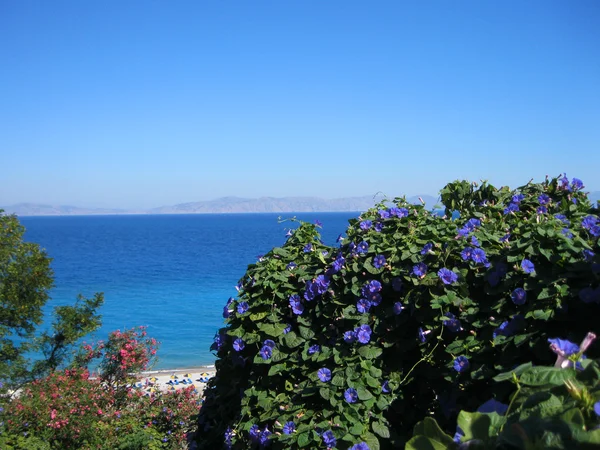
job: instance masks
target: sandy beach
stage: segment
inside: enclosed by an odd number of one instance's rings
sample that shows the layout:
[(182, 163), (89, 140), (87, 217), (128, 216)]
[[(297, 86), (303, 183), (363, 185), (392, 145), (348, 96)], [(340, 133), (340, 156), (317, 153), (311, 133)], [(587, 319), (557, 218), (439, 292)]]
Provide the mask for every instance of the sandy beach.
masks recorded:
[(199, 397), (202, 397), (204, 390), (209, 379), (216, 375), (216, 370), (213, 364), (208, 366), (201, 366), (192, 368), (172, 369), (161, 369), (142, 372), (138, 375), (138, 381), (135, 386), (149, 393), (158, 390), (165, 392), (178, 390), (193, 386), (197, 392)]

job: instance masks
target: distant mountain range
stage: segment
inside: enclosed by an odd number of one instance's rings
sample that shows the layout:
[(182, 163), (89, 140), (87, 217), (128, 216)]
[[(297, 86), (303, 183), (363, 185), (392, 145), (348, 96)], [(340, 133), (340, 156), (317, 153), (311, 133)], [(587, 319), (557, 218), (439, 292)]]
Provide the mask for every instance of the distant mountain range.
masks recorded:
[[(281, 198), (271, 197), (252, 198), (224, 197), (213, 200), (185, 203), (149, 209), (133, 209), (85, 208), (72, 206), (23, 203), (2, 207), (6, 213), (13, 213), (19, 216), (93, 215), (158, 214), (200, 214), (223, 213), (268, 213), (309, 212), (354, 212), (365, 211), (381, 200), (382, 196), (363, 196), (334, 199), (326, 199), (315, 197), (285, 197)], [(407, 197), (409, 203), (420, 203), (420, 197), (429, 209), (439, 204), (439, 198), (427, 195)], [(595, 201), (600, 200), (600, 190), (589, 193), (590, 200)]]
[[(326, 199), (315, 197), (266, 197), (256, 198), (224, 197), (213, 200), (185, 203), (149, 209), (122, 209), (100, 208), (85, 208), (73, 206), (36, 204), (32, 203), (23, 203), (2, 207), (6, 213), (13, 213), (19, 216), (79, 215), (156, 214), (199, 214), (222, 213), (256, 213), (301, 212), (352, 212), (365, 211), (381, 200), (382, 197), (365, 196), (334, 199)], [(421, 197), (428, 207), (433, 207), (437, 202), (437, 198), (427, 195)], [(410, 202), (415, 203), (420, 202), (418, 195), (406, 199)]]

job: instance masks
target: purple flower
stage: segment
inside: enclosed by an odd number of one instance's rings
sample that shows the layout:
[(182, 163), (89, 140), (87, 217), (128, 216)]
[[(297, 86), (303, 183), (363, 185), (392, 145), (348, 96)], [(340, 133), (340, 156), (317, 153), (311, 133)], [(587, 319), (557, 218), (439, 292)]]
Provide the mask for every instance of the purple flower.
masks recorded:
[(548, 212), (547, 207), (543, 206), (539, 206), (536, 210), (537, 214), (540, 215), (546, 214)]
[(356, 444), (349, 448), (349, 450), (370, 450), (370, 448), (365, 442), (361, 442), (357, 444)]
[(322, 222), (320, 220), (316, 219), (314, 222), (317, 227), (322, 227)]
[(378, 269), (379, 269), (385, 265), (386, 263), (386, 259), (384, 255), (375, 255), (377, 256), (373, 257), (373, 266)]
[(567, 228), (563, 228), (561, 231), (564, 236), (570, 239), (571, 237), (572, 239), (573, 235), (571, 231)]
[(500, 242), (504, 243), (508, 242), (509, 238), (510, 240), (511, 235), (512, 234), (509, 233), (505, 234), (501, 239), (500, 237)]
[(526, 292), (524, 289), (520, 288), (516, 288), (511, 294), (511, 298), (514, 304), (519, 305), (519, 306), (525, 304), (526, 300)]
[(571, 184), (571, 188), (574, 190), (580, 190), (584, 188), (584, 184), (583, 183), (580, 179), (574, 178), (573, 177)]
[(387, 380), (385, 380), (382, 384), (381, 389), (382, 387), (382, 392), (386, 393), (390, 393), (391, 391), (391, 389), (389, 385), (389, 381)]
[(583, 228), (589, 231), (590, 230), (597, 224), (598, 220), (598, 218), (594, 216), (588, 215), (583, 219), (581, 224)]
[[(576, 354), (580, 352), (580, 348), (578, 345), (567, 340), (563, 340), (558, 338), (554, 338), (552, 339), (548, 339), (552, 351), (557, 354), (557, 360), (554, 367), (566, 368), (567, 367), (572, 367), (572, 363), (569, 359), (569, 357)], [(595, 337), (592, 333), (592, 337), (596, 338)]]
[(407, 217), (409, 213), (408, 209), (404, 208), (391, 207), (389, 211), (391, 216), (394, 216), (400, 218)]
[(289, 435), (295, 432), (296, 428), (295, 423), (292, 421), (288, 421), (283, 427), (283, 433), (287, 435)]
[(370, 341), (371, 333), (372, 333), (371, 329), (368, 325), (364, 324), (359, 327), (355, 329), (355, 331), (357, 338), (358, 342), (362, 344), (366, 344)]
[(294, 294), (289, 297), (289, 303), (292, 309), (293, 313), (297, 315), (301, 315), (302, 314), (304, 310), (304, 306), (301, 301), (300, 297), (296, 294)]
[(249, 430), (249, 434), (251, 441), (256, 442), (258, 442), (258, 440), (260, 436), (260, 430), (258, 425), (255, 424), (251, 426), (251, 427)]
[(331, 372), (328, 368), (322, 367), (324, 368), (320, 368), (317, 373), (319, 379), (323, 382), (327, 382), (331, 380)]
[(264, 346), (267, 346), (271, 348), (271, 349), (275, 348), (276, 345), (274, 341), (270, 339), (266, 339), (263, 343)]
[(397, 277), (394, 277), (392, 281), (392, 287), (394, 291), (399, 292), (402, 290), (403, 283), (401, 278)]
[(362, 289), (363, 295), (368, 295), (368, 293), (376, 293), (381, 291), (382, 287), (381, 283), (379, 281), (375, 280), (370, 280), (364, 285)]
[(587, 249), (584, 249), (582, 253), (583, 253), (584, 260), (588, 262), (591, 262), (595, 255), (596, 254), (592, 251)]
[(305, 287), (305, 291), (303, 295), (304, 298), (309, 302), (315, 299), (315, 298), (318, 294), (318, 287), (310, 280), (306, 282)]
[(431, 333), (431, 330), (423, 330), (423, 328), (419, 328), (418, 331), (419, 340), (423, 343), (425, 343), (427, 339), (427, 335)]
[(304, 246), (303, 251), (305, 253), (311, 252), (313, 249), (313, 247), (311, 243), (309, 243)]
[(233, 310), (228, 309), (228, 308), (226, 305), (223, 309), (222, 317), (226, 319), (230, 317), (231, 313)]
[(524, 259), (521, 264), (521, 268), (525, 271), (524, 272), (529, 274), (530, 273), (535, 272), (535, 267), (533, 263), (529, 260), (528, 259)]
[(507, 215), (511, 213), (515, 213), (519, 211), (519, 207), (518, 204), (514, 203), (510, 203), (507, 208), (504, 209), (504, 214)]
[(395, 315), (399, 315), (402, 311), (404, 309), (402, 303), (400, 302), (395, 302), (393, 306), (393, 311)]
[(447, 285), (455, 283), (458, 279), (458, 275), (452, 271), (446, 268), (443, 268), (438, 271), (437, 275), (441, 279), (443, 283)]
[(248, 311), (249, 307), (248, 303), (246, 302), (240, 302), (237, 307), (237, 311), (239, 314), (243, 314)]
[(244, 342), (241, 338), (237, 338), (233, 343), (233, 348), (238, 352), (242, 351), (245, 347), (245, 343)]
[(492, 398), (481, 405), (477, 410), (477, 412), (482, 413), (496, 413), (500, 415), (504, 415), (508, 409), (508, 405), (502, 403)]
[(484, 250), (480, 248), (474, 248), (472, 252), (471, 257), (472, 261), (473, 261), (478, 264), (483, 264), (487, 263), (487, 258), (486, 254)]
[(320, 345), (314, 344), (316, 345), (311, 346), (308, 350), (308, 354), (311, 355), (320, 352), (321, 348)]
[(284, 334), (286, 334), (290, 332), (291, 330), (291, 325), (289, 324), (287, 324), (283, 331)]
[(524, 201), (525, 196), (522, 194), (517, 194), (519, 195), (514, 195), (512, 198), (512, 202), (515, 203), (519, 204), (523, 199)]
[(547, 205), (550, 201), (550, 197), (546, 194), (542, 194), (538, 196), (538, 200), (541, 206), (542, 205)]
[(560, 221), (565, 225), (569, 226), (570, 225), (570, 221), (567, 219), (565, 215), (561, 214), (556, 214), (554, 215), (555, 219), (556, 219)]
[(292, 270), (296, 268), (297, 266), (297, 264), (293, 262), (291, 262), (286, 266), (287, 270)]
[(259, 444), (263, 447), (268, 445), (269, 443), (269, 438), (272, 433), (268, 429), (266, 425), (264, 429), (260, 434), (259, 439)]
[(456, 319), (455, 315), (449, 312), (444, 315), (449, 318), (448, 319), (443, 321), (444, 326), (448, 327), (449, 330), (454, 333), (458, 332), (462, 329), (461, 325), (460, 320)]
[(315, 280), (314, 284), (316, 287), (318, 294), (322, 294), (326, 292), (328, 287), (330, 283), (329, 277), (325, 275), (318, 275)]
[(335, 437), (332, 431), (328, 430), (321, 435), (323, 441), (327, 448), (333, 448), (335, 447), (337, 442)]
[(365, 231), (371, 228), (372, 224), (372, 221), (370, 220), (362, 220), (359, 225), (360, 229), (365, 230)]
[(423, 255), (430, 253), (431, 249), (432, 251), (433, 244), (431, 243), (427, 243), (422, 249), (420, 253)]
[(343, 338), (346, 343), (352, 343), (356, 341), (357, 335), (356, 337), (356, 332), (352, 330), (345, 332)]
[(474, 247), (478, 247), (480, 246), (480, 242), (479, 241), (476, 237), (477, 236), (471, 236), (471, 243)]
[(333, 267), (334, 273), (336, 273), (343, 269), (345, 262), (345, 258), (341, 255), (337, 257), (333, 263)]
[(425, 277), (427, 270), (427, 266), (425, 263), (421, 262), (413, 266), (413, 274), (420, 278), (421, 278)]
[(379, 210), (378, 213), (379, 214), (381, 219), (387, 219), (391, 216), (390, 215), (389, 211), (385, 210)]
[(382, 299), (382, 297), (380, 293), (370, 293), (367, 297), (372, 306), (378, 306), (380, 303)]
[(372, 305), (370, 301), (364, 298), (360, 298), (357, 302), (356, 306), (359, 313), (367, 313)]
[(348, 388), (344, 393), (344, 397), (347, 403), (356, 403), (358, 399), (358, 395), (356, 389), (352, 388)]
[(357, 252), (360, 253), (365, 253), (368, 251), (369, 245), (367, 242), (363, 241), (357, 245)]
[(559, 181), (560, 185), (560, 186), (557, 187), (560, 189), (570, 191), (571, 189), (569, 185), (569, 180), (566, 176), (566, 172)]
[(381, 232), (383, 230), (384, 226), (385, 225), (381, 222), (376, 222), (374, 226), (374, 230), (377, 232)]
[(461, 258), (466, 261), (470, 259), (472, 255), (473, 249), (474, 248), (469, 247), (465, 247), (461, 253)]
[(499, 327), (494, 330), (493, 334), (493, 338), (495, 338), (500, 335), (504, 336), (508, 336), (510, 334), (507, 334), (505, 330), (506, 330), (509, 325), (509, 323), (508, 321), (504, 321)]
[(262, 345), (264, 346), (260, 349), (259, 354), (263, 360), (267, 360), (271, 358), (272, 357), (272, 353), (273, 351), (271, 347), (266, 345)]
[(336, 240), (337, 243), (339, 243), (344, 239), (343, 234), (339, 234)]
[[(228, 427), (225, 432), (224, 435), (224, 439), (225, 445), (229, 448), (231, 448), (232, 442), (233, 433), (230, 427)], [(162, 442), (167, 442), (168, 439), (166, 437), (162, 439), (164, 441)]]
[(460, 356), (455, 359), (455, 360), (453, 364), (453, 368), (458, 372), (461, 373), (469, 369), (470, 365), (469, 360), (464, 356)]
[(591, 227), (590, 231), (589, 229), (590, 234), (594, 236), (595, 237), (599, 237), (600, 235), (600, 225), (596, 225), (592, 227)]
[(210, 348), (212, 350), (219, 350), (225, 342), (226, 338), (225, 334), (221, 332), (218, 333), (214, 335), (213, 343)]

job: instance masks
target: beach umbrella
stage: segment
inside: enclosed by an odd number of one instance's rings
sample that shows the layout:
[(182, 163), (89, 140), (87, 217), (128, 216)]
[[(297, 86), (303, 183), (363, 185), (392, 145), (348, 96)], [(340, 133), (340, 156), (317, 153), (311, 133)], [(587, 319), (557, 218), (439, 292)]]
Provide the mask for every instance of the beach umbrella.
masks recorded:
[(191, 376), (189, 373), (188, 374), (184, 374), (183, 377), (186, 378), (190, 378)]
[(159, 380), (155, 377), (151, 377), (150, 380), (151, 382), (155, 382)]
[(178, 379), (178, 376), (174, 374), (173, 374), (169, 377), (172, 379)]

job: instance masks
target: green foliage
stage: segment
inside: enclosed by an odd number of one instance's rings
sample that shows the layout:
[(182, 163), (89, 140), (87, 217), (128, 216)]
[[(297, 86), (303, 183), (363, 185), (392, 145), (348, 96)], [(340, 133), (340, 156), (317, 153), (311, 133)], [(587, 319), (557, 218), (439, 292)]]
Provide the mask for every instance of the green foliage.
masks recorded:
[[(480, 188), (465, 182), (451, 183), (441, 191), (447, 213), (444, 217), (396, 198), (392, 209), (383, 203), (350, 221), (346, 237), (339, 249), (322, 244), (315, 225), (303, 223), (281, 248), (275, 248), (249, 268), (240, 282), (240, 294), (225, 307), (226, 324), (215, 338), (217, 376), (209, 383), (199, 420), (198, 443), (201, 448), (249, 448), (261, 445), (261, 438), (273, 448), (324, 448), (336, 439), (335, 447), (343, 449), (364, 441), (371, 449), (401, 447), (411, 438), (414, 426), (426, 416), (436, 420), (443, 435), (455, 427), (458, 410), (474, 410), (491, 397), (506, 400), (511, 390), (492, 381), (495, 376), (525, 362), (550, 365), (554, 356), (548, 349), (547, 338), (581, 338), (584, 331), (596, 329), (598, 306), (598, 230), (587, 225), (599, 217), (583, 193), (562, 178), (538, 184), (529, 183), (513, 191), (484, 183)], [(372, 302), (367, 312), (361, 312), (360, 298)], [(296, 430), (286, 435), (283, 426), (293, 421)], [(330, 369), (331, 379), (318, 373), (322, 368)], [(475, 256), (464, 257), (467, 246)], [(451, 212), (461, 215), (453, 221)], [(525, 295), (514, 293), (521, 288)]]
[[(100, 325), (100, 317), (97, 312), (104, 300), (102, 294), (96, 294), (91, 300), (80, 296), (74, 305), (60, 306), (54, 309), (54, 321), (51, 327), (52, 333), (46, 332), (39, 333), (38, 329), (43, 320), (43, 308), (50, 298), (48, 292), (53, 286), (53, 275), (50, 265), (50, 259), (37, 244), (23, 242), (24, 229), (14, 215), (8, 216), (0, 211), (0, 378), (7, 387), (17, 388), (24, 383), (49, 374), (53, 370), (68, 363), (73, 349), (81, 337), (97, 329)], [(27, 352), (41, 352), (45, 357), (31, 364), (27, 357)]]
[(585, 370), (579, 371), (541, 366), (526, 368), (519, 377), (513, 370), (496, 379), (512, 381), (516, 388), (511, 395), (510, 406), (506, 414), (470, 412), (461, 411), (456, 424), (461, 433), (456, 438), (461, 442), (454, 442), (452, 437), (442, 431), (433, 419), (428, 418), (415, 426), (413, 438), (406, 445), (406, 450), (451, 449), (465, 448), (486, 450), (573, 449), (591, 449), (600, 447), (600, 419), (594, 411), (595, 402), (600, 402), (600, 371), (597, 361), (584, 361)]

